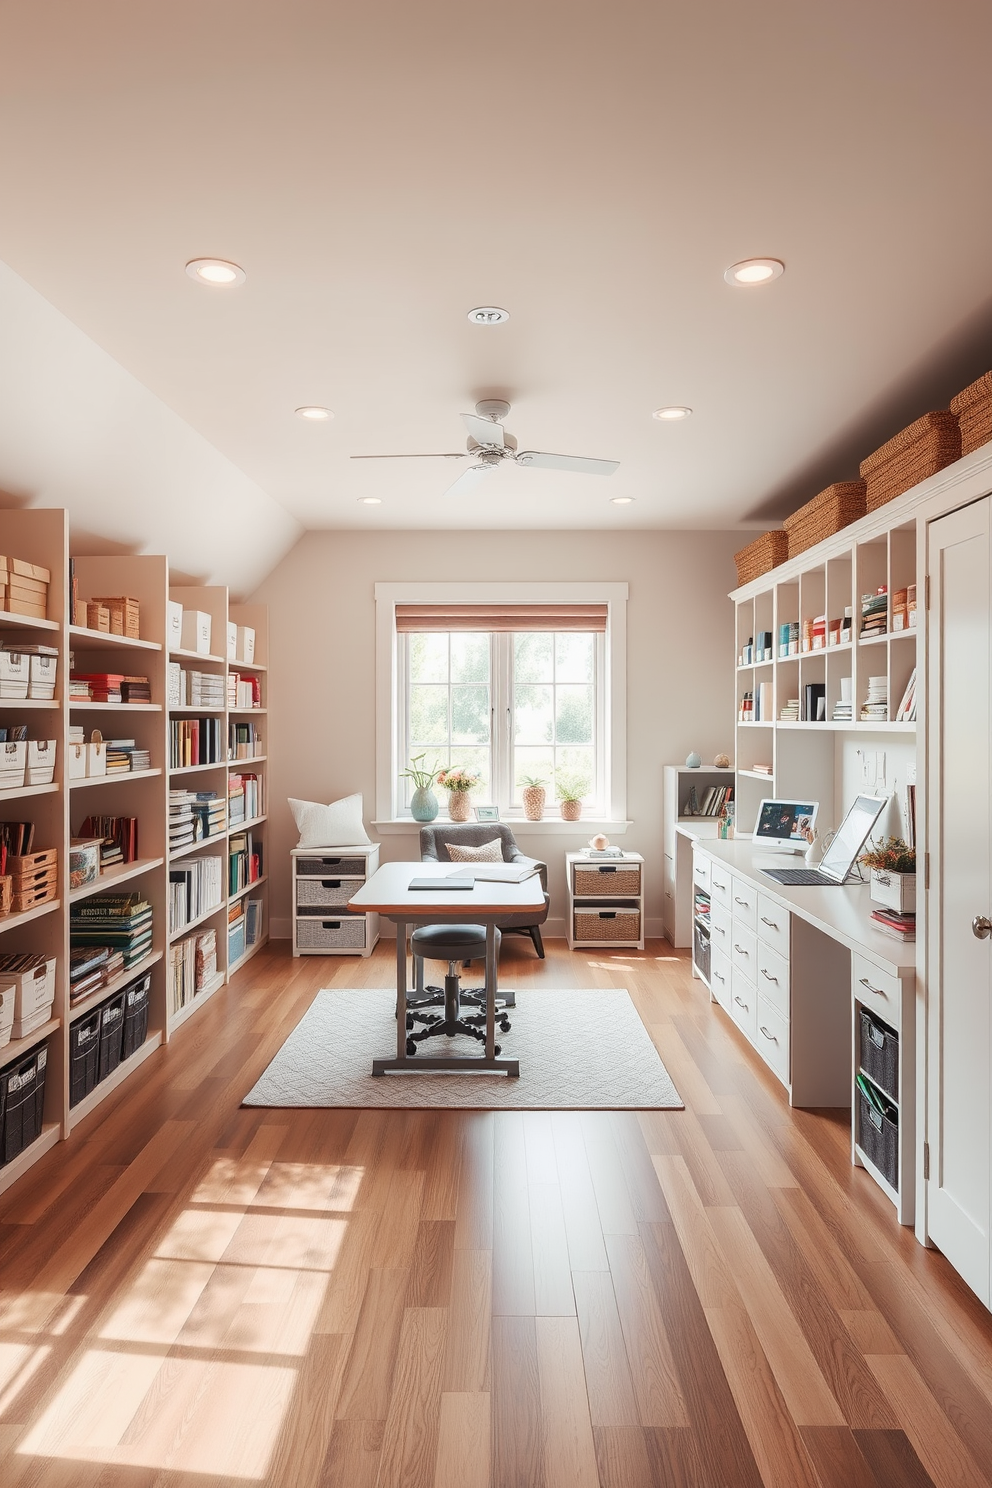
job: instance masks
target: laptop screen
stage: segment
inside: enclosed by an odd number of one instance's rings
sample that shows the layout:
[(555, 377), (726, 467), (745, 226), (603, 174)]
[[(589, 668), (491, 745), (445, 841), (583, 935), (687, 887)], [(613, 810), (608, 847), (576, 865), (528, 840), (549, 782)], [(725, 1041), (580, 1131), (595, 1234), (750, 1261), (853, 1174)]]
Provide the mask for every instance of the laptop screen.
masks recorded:
[(852, 805), (832, 841), (819, 866), (821, 872), (841, 883), (845, 881), (853, 866), (856, 859), (888, 800), (859, 795)]

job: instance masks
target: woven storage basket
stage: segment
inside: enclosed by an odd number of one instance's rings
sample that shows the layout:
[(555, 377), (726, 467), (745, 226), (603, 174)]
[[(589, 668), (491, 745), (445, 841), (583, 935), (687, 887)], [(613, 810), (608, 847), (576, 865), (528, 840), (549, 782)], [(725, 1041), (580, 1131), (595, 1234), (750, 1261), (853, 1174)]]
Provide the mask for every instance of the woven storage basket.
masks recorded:
[(865, 515), (866, 509), (866, 486), (864, 481), (832, 484), (784, 521), (784, 528), (788, 536), (788, 552), (790, 558), (804, 551)]
[(920, 482), (960, 458), (961, 444), (957, 416), (949, 410), (939, 410), (924, 415), (895, 436), (861, 463), (860, 472), (866, 482), (867, 510), (872, 512)]
[(784, 561), (788, 556), (788, 534), (783, 530), (773, 530), (765, 533), (734, 555), (737, 568), (738, 585), (743, 585), (763, 575)]
[(992, 439), (992, 372), (987, 372), (954, 397), (950, 404), (950, 410), (958, 416), (961, 438), (961, 456), (969, 454)]
[(640, 940), (640, 915), (638, 910), (598, 911), (576, 909), (574, 913), (574, 938), (578, 940), (618, 942), (635, 941)]
[(640, 871), (638, 866), (624, 869), (619, 868), (612, 872), (602, 872), (596, 867), (575, 867), (574, 893), (578, 897), (637, 897), (640, 893)]
[(6, 914), (10, 912), (12, 899), (12, 879), (10, 875), (4, 875), (0, 877), (0, 914)]

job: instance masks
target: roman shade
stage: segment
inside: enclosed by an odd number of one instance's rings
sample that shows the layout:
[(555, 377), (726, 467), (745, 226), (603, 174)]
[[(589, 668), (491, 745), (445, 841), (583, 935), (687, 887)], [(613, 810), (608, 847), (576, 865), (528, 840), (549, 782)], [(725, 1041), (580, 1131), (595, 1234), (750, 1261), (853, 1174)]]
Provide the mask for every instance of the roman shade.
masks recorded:
[(526, 631), (564, 631), (605, 633), (608, 609), (607, 603), (502, 604), (397, 604), (395, 610), (396, 631), (401, 634), (412, 633), (462, 631), (503, 632)]

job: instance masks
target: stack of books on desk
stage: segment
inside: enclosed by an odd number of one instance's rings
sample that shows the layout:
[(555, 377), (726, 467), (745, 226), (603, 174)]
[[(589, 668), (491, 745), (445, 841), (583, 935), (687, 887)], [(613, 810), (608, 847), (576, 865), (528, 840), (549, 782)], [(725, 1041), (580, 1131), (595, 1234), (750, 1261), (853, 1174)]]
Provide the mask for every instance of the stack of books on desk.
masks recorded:
[(800, 700), (798, 699), (789, 699), (785, 706), (780, 710), (780, 721), (785, 722), (798, 722), (800, 717)]
[(874, 927), (886, 934), (902, 941), (916, 941), (916, 913), (907, 913), (885, 908), (880, 908), (873, 911), (871, 916)]

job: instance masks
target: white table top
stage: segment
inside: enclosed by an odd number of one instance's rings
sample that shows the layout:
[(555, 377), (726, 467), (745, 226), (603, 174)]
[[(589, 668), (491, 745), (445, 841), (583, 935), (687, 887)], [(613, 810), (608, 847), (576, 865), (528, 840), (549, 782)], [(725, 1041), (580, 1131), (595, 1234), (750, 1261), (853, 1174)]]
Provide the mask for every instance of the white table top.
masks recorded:
[(412, 891), (408, 886), (411, 878), (446, 878), (471, 875), (473, 865), (435, 862), (391, 862), (382, 866), (369, 878), (349, 901), (348, 909), (358, 912), (376, 912), (397, 917), (407, 914), (412, 918), (427, 915), (440, 921), (470, 921), (478, 917), (530, 911), (544, 912), (545, 900), (539, 874), (534, 874), (520, 884), (479, 880), (468, 890)]
[(696, 843), (697, 850), (715, 860), (723, 862), (758, 888), (761, 893), (856, 953), (862, 954), (884, 970), (896, 975), (906, 975), (916, 970), (916, 943), (900, 941), (872, 928), (870, 889), (868, 884), (853, 883), (840, 886), (801, 886), (782, 884), (764, 875), (762, 868), (804, 867), (802, 857), (758, 847), (748, 838), (736, 838), (730, 841), (708, 840)]

